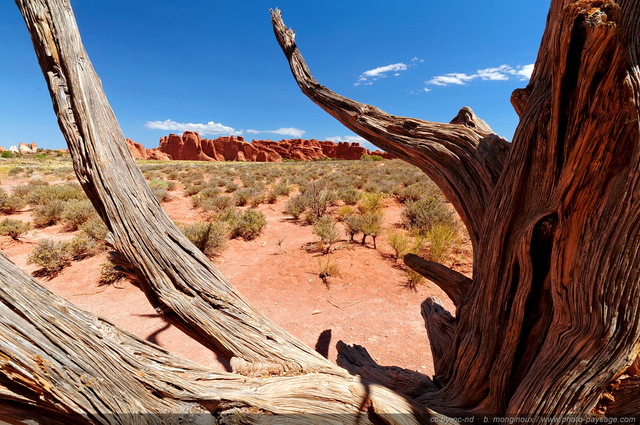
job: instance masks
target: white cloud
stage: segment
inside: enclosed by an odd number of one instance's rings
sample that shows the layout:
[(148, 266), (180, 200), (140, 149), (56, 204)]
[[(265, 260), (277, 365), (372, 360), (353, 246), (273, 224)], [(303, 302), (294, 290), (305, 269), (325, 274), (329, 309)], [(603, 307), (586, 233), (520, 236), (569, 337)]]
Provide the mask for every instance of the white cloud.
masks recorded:
[(347, 136), (343, 137), (339, 136), (332, 136), (334, 137), (330, 137), (326, 138), (326, 140), (331, 141), (335, 143), (345, 142), (352, 143), (357, 143), (361, 144), (368, 143), (367, 140), (359, 136)]
[(488, 81), (505, 81), (516, 78), (522, 81), (529, 79), (533, 70), (534, 64), (530, 64), (522, 66), (514, 67), (507, 65), (501, 65), (497, 67), (482, 69), (477, 70), (475, 74), (455, 73), (450, 73), (434, 77), (424, 83), (430, 85), (444, 86), (451, 85), (464, 85), (468, 82), (477, 79)]
[(359, 77), (354, 85), (371, 85), (378, 79), (387, 77), (390, 74), (395, 77), (400, 76), (402, 72), (415, 65), (418, 63), (424, 62), (425, 61), (414, 56), (409, 64), (401, 62), (379, 67), (364, 71)]
[(299, 138), (306, 132), (300, 129), (294, 128), (280, 128), (276, 130), (254, 130), (250, 129), (245, 131), (248, 133), (254, 134), (265, 133), (269, 133), (288, 136)]
[(201, 123), (180, 123), (168, 119), (163, 121), (149, 121), (144, 124), (146, 128), (157, 130), (176, 131), (192, 131), (200, 133), (202, 135), (241, 135), (242, 131), (236, 131), (234, 128), (210, 121), (205, 124)]
[(530, 79), (533, 72), (534, 66), (534, 64), (530, 64), (522, 67), (518, 72), (519, 75), (521, 75), (527, 79)]

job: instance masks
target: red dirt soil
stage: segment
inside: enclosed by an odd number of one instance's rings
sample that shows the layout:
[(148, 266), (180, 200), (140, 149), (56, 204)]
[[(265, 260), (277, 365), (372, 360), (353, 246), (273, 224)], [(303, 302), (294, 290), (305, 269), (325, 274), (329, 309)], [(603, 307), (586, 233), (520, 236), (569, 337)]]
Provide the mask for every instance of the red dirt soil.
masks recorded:
[[(400, 205), (389, 199), (385, 208), (385, 229), (377, 242), (378, 249), (374, 249), (370, 241), (365, 245), (343, 241), (327, 256), (307, 251), (302, 247), (317, 240), (310, 227), (293, 221), (283, 213), (286, 200), (281, 198), (275, 205), (260, 205), (258, 209), (266, 215), (268, 224), (260, 236), (254, 241), (231, 240), (223, 254), (212, 261), (227, 276), (233, 285), (249, 302), (282, 327), (335, 361), (337, 340), (364, 346), (379, 364), (398, 366), (433, 375), (432, 358), (423, 321), (420, 314), (420, 303), (429, 296), (438, 296), (450, 312), (454, 310), (453, 305), (436, 285), (427, 281), (412, 292), (406, 286), (407, 274), (392, 256), (393, 251), (386, 242), (386, 233), (400, 224)], [(223, 369), (225, 362), (163, 319), (150, 305), (141, 290), (125, 280), (114, 286), (98, 286), (100, 266), (105, 259), (105, 254), (72, 263), (52, 280), (42, 280), (43, 284), (69, 301), (181, 356), (213, 368)], [(28, 254), (39, 239), (50, 236), (56, 240), (70, 240), (75, 234), (65, 232), (60, 225), (30, 231), (19, 243), (1, 235), (0, 247), (16, 263), (28, 272), (32, 272), (38, 267), (26, 264)], [(191, 222), (204, 219), (180, 191), (174, 191), (170, 202), (162, 204), (171, 219), (182, 222)], [(460, 252), (454, 255), (448, 265), (466, 274), (470, 272), (470, 249), (467, 241)], [(341, 275), (329, 279), (329, 284), (325, 285), (319, 276), (319, 262), (326, 261), (329, 256), (339, 267)], [(28, 221), (31, 213), (27, 211), (10, 217)], [(6, 189), (17, 182), (3, 181), (2, 187)]]

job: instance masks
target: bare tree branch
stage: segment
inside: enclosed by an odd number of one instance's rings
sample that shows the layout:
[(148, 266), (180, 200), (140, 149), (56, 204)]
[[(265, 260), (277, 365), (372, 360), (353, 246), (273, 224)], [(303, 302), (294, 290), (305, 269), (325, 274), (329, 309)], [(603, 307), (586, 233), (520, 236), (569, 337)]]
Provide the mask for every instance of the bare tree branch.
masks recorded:
[(421, 168), (440, 188), (457, 210), (468, 229), (474, 246), (480, 230), (480, 224), (489, 198), (502, 169), (509, 145), (506, 141), (493, 133), (491, 129), (468, 108), (463, 108), (449, 124), (429, 122), (416, 119), (390, 115), (375, 107), (357, 102), (339, 95), (318, 83), (312, 75), (294, 40), (294, 32), (285, 26), (279, 9), (272, 10), (272, 22), (276, 37), (288, 61), (295, 80), (305, 95), (348, 128), (365, 139), (395, 156)]
[(317, 422), (336, 420), (370, 423), (365, 411), (372, 410), (377, 418), (393, 424), (414, 424), (439, 421), (442, 417), (378, 385), (362, 382), (358, 376), (323, 374), (307, 374), (302, 376), (257, 378), (211, 370), (174, 356), (162, 349), (76, 307), (49, 291), (21, 270), (0, 251), (0, 396), (0, 411), (5, 419), (12, 416), (46, 418), (62, 422), (62, 418), (68, 418), (67, 423), (160, 423), (161, 415), (209, 415), (216, 418), (228, 411), (239, 413), (301, 414), (318, 415)]
[(199, 341), (229, 357), (236, 357), (261, 366), (265, 373), (292, 374), (308, 371), (322, 371), (341, 374), (342, 370), (287, 333), (250, 306), (231, 286), (206, 257), (183, 236), (160, 207), (136, 165), (124, 141), (124, 137), (82, 43), (71, 7), (67, 0), (42, 0), (36, 1), (16, 0), (31, 34), (38, 59), (48, 85), (60, 126), (69, 146), (76, 173), (84, 189), (112, 233), (114, 246), (138, 272), (142, 288), (153, 306), (173, 324), (187, 332)]
[(442, 289), (458, 308), (464, 304), (464, 299), (468, 294), (472, 283), (471, 279), (439, 263), (426, 260), (414, 254), (406, 254), (404, 258), (405, 265), (426, 278), (432, 281)]

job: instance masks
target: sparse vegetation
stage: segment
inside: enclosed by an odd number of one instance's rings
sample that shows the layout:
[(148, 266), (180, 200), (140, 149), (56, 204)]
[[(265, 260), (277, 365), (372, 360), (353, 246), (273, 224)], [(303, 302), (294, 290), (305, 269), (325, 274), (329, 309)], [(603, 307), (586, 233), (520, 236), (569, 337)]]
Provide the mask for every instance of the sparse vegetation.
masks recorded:
[(23, 221), (7, 218), (0, 221), (0, 234), (6, 236), (10, 236), (14, 240), (18, 241), (20, 237), (31, 229), (30, 224)]
[(32, 251), (27, 260), (27, 264), (34, 264), (40, 267), (37, 274), (51, 278), (59, 274), (61, 271), (71, 263), (72, 258), (68, 251), (64, 242), (55, 242), (51, 239), (42, 239), (37, 244)]
[(318, 219), (313, 228), (313, 233), (319, 237), (321, 242), (325, 247), (324, 254), (329, 254), (332, 245), (336, 243), (341, 239), (340, 234), (334, 221), (331, 216), (326, 215)]
[(215, 256), (221, 254), (225, 247), (229, 234), (228, 226), (223, 222), (200, 222), (180, 225), (180, 229), (191, 242), (207, 256)]
[(266, 218), (263, 213), (254, 209), (245, 210), (238, 219), (233, 222), (233, 227), (231, 231), (231, 237), (233, 238), (240, 237), (247, 241), (257, 238), (266, 225)]

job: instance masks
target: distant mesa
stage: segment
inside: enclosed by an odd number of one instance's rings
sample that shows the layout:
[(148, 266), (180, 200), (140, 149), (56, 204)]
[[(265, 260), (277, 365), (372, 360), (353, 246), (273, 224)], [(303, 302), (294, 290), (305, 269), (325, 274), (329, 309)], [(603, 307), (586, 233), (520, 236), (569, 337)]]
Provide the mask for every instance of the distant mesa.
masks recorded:
[(284, 159), (305, 161), (327, 159), (359, 160), (363, 155), (377, 155), (387, 159), (393, 158), (390, 154), (380, 151), (371, 151), (355, 143), (296, 139), (275, 141), (267, 140), (254, 140), (250, 142), (246, 142), (243, 137), (237, 136), (220, 137), (214, 140), (202, 139), (198, 133), (187, 131), (180, 135), (170, 134), (161, 138), (159, 148), (146, 149), (140, 144), (129, 139), (125, 140), (135, 159), (170, 160), (212, 161), (282, 162)]

